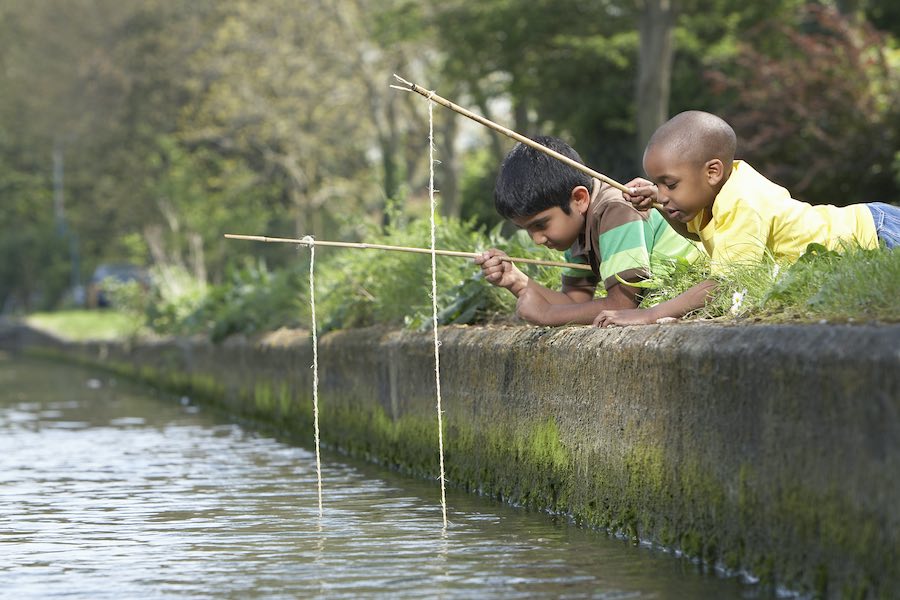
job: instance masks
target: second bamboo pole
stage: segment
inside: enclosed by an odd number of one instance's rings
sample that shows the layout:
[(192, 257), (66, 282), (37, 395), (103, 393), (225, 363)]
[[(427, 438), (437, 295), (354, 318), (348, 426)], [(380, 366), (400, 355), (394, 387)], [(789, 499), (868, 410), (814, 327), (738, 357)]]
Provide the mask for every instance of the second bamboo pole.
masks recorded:
[[(432, 250), (425, 248), (397, 246), (378, 244), (316, 240), (312, 238), (284, 238), (253, 235), (231, 234), (225, 233), (224, 237), (230, 239), (277, 243), (287, 243), (311, 246), (328, 246), (361, 249), (370, 249), (405, 252), (424, 254), (431, 254)], [(590, 266), (586, 264), (513, 257), (505, 257), (509, 262), (585, 270), (591, 270)], [(435, 255), (468, 258), (477, 258), (481, 253), (445, 250), (434, 250)]]

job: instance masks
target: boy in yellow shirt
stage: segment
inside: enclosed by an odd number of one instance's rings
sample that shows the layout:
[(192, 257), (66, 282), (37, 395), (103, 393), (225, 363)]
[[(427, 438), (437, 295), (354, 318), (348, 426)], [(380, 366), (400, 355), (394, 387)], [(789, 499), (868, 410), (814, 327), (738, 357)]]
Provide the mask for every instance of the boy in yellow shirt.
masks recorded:
[[(815, 206), (793, 199), (787, 190), (771, 182), (743, 161), (735, 161), (736, 135), (727, 123), (714, 115), (699, 111), (687, 111), (676, 116), (661, 126), (650, 139), (644, 153), (644, 169), (652, 181), (636, 179), (627, 184), (633, 192), (624, 196), (641, 210), (648, 209), (653, 202), (660, 202), (664, 218), (683, 236), (702, 243), (710, 257), (712, 276), (722, 274), (730, 265), (759, 263), (767, 253), (777, 260), (796, 260), (811, 242), (839, 251), (846, 242), (856, 243), (865, 248), (877, 247), (881, 239), (889, 249), (900, 244), (900, 207), (881, 203), (859, 204), (843, 207), (827, 205)], [(593, 322), (598, 326), (644, 324), (666, 317), (680, 317), (689, 312), (703, 307), (716, 283), (711, 279), (694, 286), (679, 296), (649, 309), (615, 310), (602, 311)]]

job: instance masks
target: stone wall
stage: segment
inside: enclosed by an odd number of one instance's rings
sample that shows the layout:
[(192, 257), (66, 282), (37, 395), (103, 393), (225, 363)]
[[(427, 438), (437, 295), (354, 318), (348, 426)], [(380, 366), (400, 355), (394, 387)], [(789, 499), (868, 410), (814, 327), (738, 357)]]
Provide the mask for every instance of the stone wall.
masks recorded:
[[(569, 514), (578, 522), (668, 547), (731, 569), (743, 569), (768, 581), (829, 597), (892, 597), (900, 582), (900, 326), (735, 326), (685, 324), (604, 330), (592, 328), (456, 327), (441, 329), (441, 384), (444, 412), (447, 483), (521, 505)], [(371, 328), (333, 333), (320, 338), (320, 426), (323, 443), (420, 477), (438, 477), (433, 341), (431, 335)], [(200, 339), (131, 344), (32, 344), (32, 351), (91, 362), (221, 404), (233, 413), (264, 420), (292, 434), (311, 440), (312, 353), (307, 333), (280, 331), (257, 340), (233, 339), (218, 347)]]

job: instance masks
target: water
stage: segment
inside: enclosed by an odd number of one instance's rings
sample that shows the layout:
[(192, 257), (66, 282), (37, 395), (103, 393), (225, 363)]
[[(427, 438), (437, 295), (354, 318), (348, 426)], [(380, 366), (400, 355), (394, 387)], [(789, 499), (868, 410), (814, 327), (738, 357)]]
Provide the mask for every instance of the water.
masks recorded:
[(104, 372), (0, 356), (0, 596), (12, 598), (385, 598), (758, 598), (764, 594), (752, 584), (699, 572), (699, 567), (655, 549), (633, 546), (600, 533), (571, 526), (563, 519), (523, 511), (448, 489), (449, 528), (442, 532), (438, 486), (433, 482), (420, 482), (325, 452), (323, 467), (324, 517), (319, 521), (313, 453), (242, 428), (190, 403), (115, 379)]

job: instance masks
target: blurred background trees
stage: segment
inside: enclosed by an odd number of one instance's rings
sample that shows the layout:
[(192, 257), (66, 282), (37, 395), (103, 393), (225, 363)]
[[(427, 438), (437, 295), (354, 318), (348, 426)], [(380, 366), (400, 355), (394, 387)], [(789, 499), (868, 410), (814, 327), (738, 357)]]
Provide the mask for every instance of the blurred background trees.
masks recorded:
[[(894, 0), (761, 0), (751, 3), (728, 0), (480, 0), (275, 0), (255, 3), (244, 0), (52, 0), (34, 3), (0, 0), (0, 251), (0, 301), (5, 311), (55, 307), (100, 263), (128, 261), (158, 267), (175, 284), (187, 280), (198, 286), (224, 281), (248, 251), (222, 239), (224, 231), (358, 240), (379, 228), (398, 226), (427, 212), (427, 103), (420, 97), (388, 88), (394, 72), (527, 135), (554, 134), (569, 140), (591, 166), (623, 182), (640, 173), (640, 150), (649, 134), (667, 116), (692, 108), (719, 113), (736, 126), (740, 155), (809, 203), (900, 201), (900, 10)], [(436, 174), (442, 212), (487, 226), (496, 224), (491, 195), (496, 168), (512, 143), (437, 106), (435, 113)], [(253, 249), (275, 268), (293, 258), (281, 247)]]

